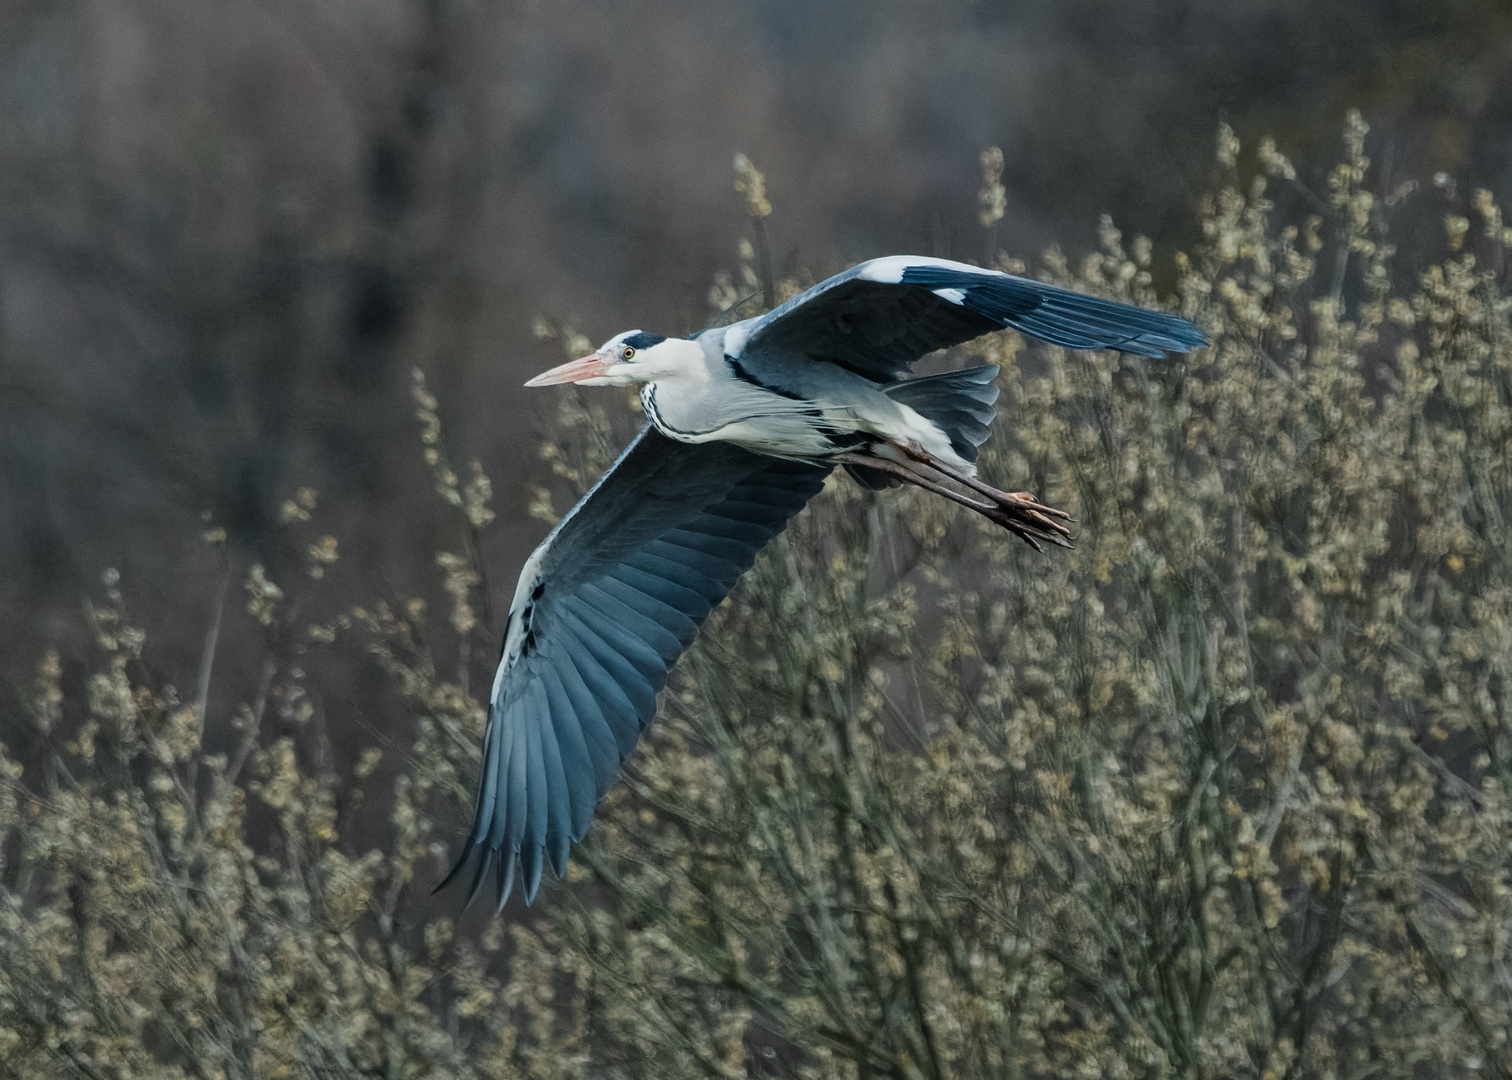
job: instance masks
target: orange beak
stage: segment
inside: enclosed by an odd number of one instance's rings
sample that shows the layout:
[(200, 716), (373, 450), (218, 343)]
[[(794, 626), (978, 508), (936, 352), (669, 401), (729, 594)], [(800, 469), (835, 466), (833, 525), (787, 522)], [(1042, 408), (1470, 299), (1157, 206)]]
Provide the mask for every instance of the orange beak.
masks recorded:
[(528, 380), (524, 385), (528, 387), (534, 387), (579, 382), (606, 374), (607, 365), (603, 356), (599, 352), (561, 365), (544, 372)]

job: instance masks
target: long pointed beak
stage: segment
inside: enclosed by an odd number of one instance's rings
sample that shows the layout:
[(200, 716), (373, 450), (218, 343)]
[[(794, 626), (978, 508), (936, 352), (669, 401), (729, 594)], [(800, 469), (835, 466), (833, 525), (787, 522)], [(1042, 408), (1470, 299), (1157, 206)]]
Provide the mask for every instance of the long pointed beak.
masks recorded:
[(534, 387), (578, 382), (606, 375), (607, 364), (599, 352), (550, 369), (532, 378), (525, 383), (525, 387)]

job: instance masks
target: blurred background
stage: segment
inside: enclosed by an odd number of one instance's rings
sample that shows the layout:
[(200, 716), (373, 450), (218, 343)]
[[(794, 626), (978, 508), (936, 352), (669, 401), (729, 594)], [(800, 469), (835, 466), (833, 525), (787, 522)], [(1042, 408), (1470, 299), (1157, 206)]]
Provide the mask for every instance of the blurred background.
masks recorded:
[[(1296, 162), (1332, 162), (1345, 108), (1363, 110), (1382, 187), (1436, 173), (1512, 200), (1512, 8), (1492, 0), (1064, 0), (939, 4), (836, 0), (495, 3), (473, 0), (10, 0), (0, 7), (0, 687), (17, 701), (44, 649), (61, 648), (66, 676), (89, 641), (84, 606), (105, 566), (119, 568), (128, 606), (153, 639), (152, 661), (170, 680), (191, 678), (228, 567), (292, 565), (279, 511), (300, 487), (319, 492), (315, 529), (340, 541), (328, 602), (436, 593), (437, 522), (408, 392), (413, 367), (427, 372), (455, 463), (478, 459), (494, 481), (500, 521), (484, 542), (496, 631), (518, 564), (548, 526), (525, 513), (531, 487), (551, 478), (537, 451), (555, 407), (551, 392), (521, 390), (525, 377), (560, 360), (561, 344), (531, 333), (539, 316), (599, 340), (631, 326), (685, 334), (710, 320), (709, 287), (749, 229), (730, 163), (742, 151), (764, 172), (776, 213), (767, 220), (777, 274), (809, 282), (872, 255), (909, 252), (984, 260), (977, 202), (982, 150), (1002, 147), (1007, 205), (993, 244), (1030, 261), (1049, 244), (1073, 257), (1094, 246), (1099, 214), (1155, 241), (1157, 266), (1193, 239), (1194, 203), (1210, 181), (1216, 124), (1229, 122), (1249, 147), (1266, 133)], [(353, 668), (345, 684), (326, 687), (328, 711), (381, 725), (388, 691)], [(253, 651), (223, 649), (211, 705), (244, 699)], [(206, 547), (201, 534), (224, 528), (225, 547)]]

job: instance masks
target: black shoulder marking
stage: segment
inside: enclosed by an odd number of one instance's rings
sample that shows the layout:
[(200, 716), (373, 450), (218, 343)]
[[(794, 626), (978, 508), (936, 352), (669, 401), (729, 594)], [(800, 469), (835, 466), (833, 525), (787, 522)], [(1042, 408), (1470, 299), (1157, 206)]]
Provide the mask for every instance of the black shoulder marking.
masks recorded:
[(534, 610), (534, 603), (527, 603), (519, 617), (521, 626), (526, 630), (519, 655), (521, 659), (529, 655), (535, 644), (532, 615)]
[(642, 331), (640, 331), (623, 340), (622, 345), (638, 350), (647, 349), (665, 340), (664, 336)]
[(800, 394), (763, 382), (748, 372), (746, 368), (737, 360), (726, 354), (725, 360), (735, 377), (747, 383), (765, 391), (792, 400), (806, 400)]

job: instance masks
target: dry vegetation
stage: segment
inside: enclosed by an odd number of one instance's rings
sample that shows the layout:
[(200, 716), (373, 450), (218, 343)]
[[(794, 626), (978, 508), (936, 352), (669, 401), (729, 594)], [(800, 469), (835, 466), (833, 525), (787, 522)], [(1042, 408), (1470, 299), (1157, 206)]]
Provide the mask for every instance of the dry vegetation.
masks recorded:
[[(1215, 340), (1211, 350), (1170, 363), (1038, 348), (1004, 334), (971, 347), (1003, 366), (1004, 412), (983, 464), (987, 475), (1036, 489), (1080, 519), (1077, 550), (1040, 558), (945, 504), (898, 491), (872, 496), (838, 480), (766, 553), (678, 671), (652, 736), (575, 857), (571, 883), (545, 889), (533, 912), (455, 925), (425, 896), (462, 822), (484, 717), (468, 686), (494, 649), (477, 624), (476, 535), (489, 521), (485, 478), (460, 479), (446, 461), (433, 398), (416, 386), (431, 475), (458, 517), (456, 551), (438, 557), (453, 610), (381, 603), (312, 628), (299, 607), (337, 551), (314, 532), (309, 499), (291, 501), (286, 527), (308, 551), (306, 580), (273, 582), (256, 566), (225, 619), (256, 619), (266, 640), (261, 689), (238, 713), (234, 753), (201, 752), (205, 689), (187, 695), (150, 678), (111, 575), (94, 611), (101, 658), (82, 701), (65, 695), (56, 661), (42, 665), (27, 724), (54, 748), (27, 776), (0, 758), (0, 1076), (51, 1077), (1154, 1076), (1512, 1076), (1512, 805), (1512, 331), (1503, 274), (1512, 234), (1487, 195), (1448, 222), (1447, 257), (1420, 274), (1395, 270), (1390, 224), (1415, 197), (1409, 188), (1374, 196), (1357, 116), (1327, 191), (1304, 193), (1318, 215), (1277, 221), (1266, 191), (1299, 189), (1292, 167), (1267, 144), (1242, 184), (1232, 134), (1218, 140), (1228, 182), (1204, 206), (1202, 248), (1177, 261), (1179, 303)], [(332, 767), (306, 672), (352, 647), (377, 657), (414, 718), (397, 768), (372, 750), (350, 776)], [(1051, 256), (1045, 274), (1110, 296), (1153, 302), (1149, 245), (1105, 226), (1103, 251), (1074, 268)], [(552, 457), (570, 483), (592, 479), (614, 397), (569, 397)], [(363, 791), (382, 780), (390, 827), (377, 850), (361, 851)]]

